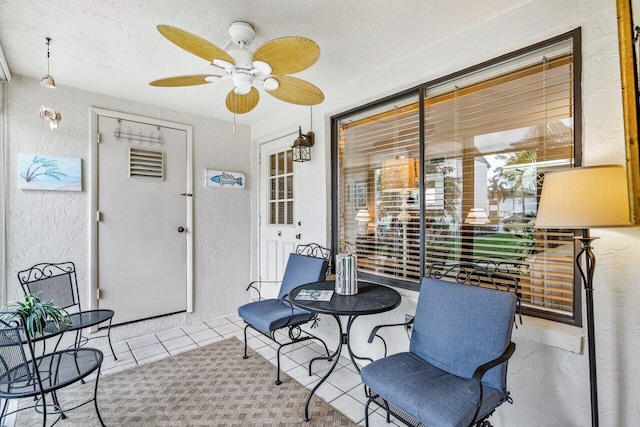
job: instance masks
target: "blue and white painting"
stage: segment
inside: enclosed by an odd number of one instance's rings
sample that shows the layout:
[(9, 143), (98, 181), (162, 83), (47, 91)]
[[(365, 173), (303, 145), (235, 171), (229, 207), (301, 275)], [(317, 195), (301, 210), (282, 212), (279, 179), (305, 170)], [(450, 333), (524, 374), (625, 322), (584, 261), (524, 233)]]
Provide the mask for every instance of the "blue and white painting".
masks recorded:
[(32, 154), (20, 153), (19, 157), (20, 163), (20, 189), (29, 190), (72, 191), (82, 191), (81, 158), (62, 157), (56, 156)]
[(245, 189), (245, 174), (238, 172), (231, 172), (219, 170), (205, 169), (205, 187), (236, 189)]

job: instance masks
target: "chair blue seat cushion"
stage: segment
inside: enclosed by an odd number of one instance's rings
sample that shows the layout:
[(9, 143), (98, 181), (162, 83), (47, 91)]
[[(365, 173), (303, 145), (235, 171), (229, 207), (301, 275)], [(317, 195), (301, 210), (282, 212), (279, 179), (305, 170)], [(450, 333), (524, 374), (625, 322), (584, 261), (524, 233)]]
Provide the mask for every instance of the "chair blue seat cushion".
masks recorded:
[[(363, 368), (361, 374), (363, 382), (384, 399), (392, 403), (405, 412), (430, 427), (449, 427), (468, 426), (473, 422), (480, 390), (475, 395), (468, 391), (469, 380), (461, 378), (446, 372), (430, 364), (413, 353), (405, 352), (392, 355), (373, 362)], [(484, 385), (482, 405), (478, 414), (482, 415), (499, 405), (504, 393)]]
[(238, 314), (244, 321), (252, 326), (265, 332), (271, 332), (286, 326), (310, 321), (313, 317), (313, 313), (293, 306), (293, 317), (292, 314), (292, 307), (288, 303), (278, 299), (266, 299), (246, 304), (238, 308)]

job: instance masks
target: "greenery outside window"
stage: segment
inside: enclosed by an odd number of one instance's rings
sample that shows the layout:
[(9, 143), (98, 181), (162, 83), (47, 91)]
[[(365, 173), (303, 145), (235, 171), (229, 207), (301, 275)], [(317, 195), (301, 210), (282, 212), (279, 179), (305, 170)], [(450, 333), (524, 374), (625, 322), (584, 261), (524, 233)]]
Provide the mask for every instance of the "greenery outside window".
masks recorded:
[(579, 100), (580, 34), (578, 30), (554, 39), (342, 114), (333, 118), (333, 249), (357, 253), (360, 278), (417, 290), (420, 279), (431, 266), (446, 263), (468, 262), (517, 276), (520, 280), (524, 313), (580, 325), (580, 287), (575, 282), (573, 233), (561, 230), (537, 230), (534, 226), (542, 183), (547, 172), (580, 165), (580, 117)]

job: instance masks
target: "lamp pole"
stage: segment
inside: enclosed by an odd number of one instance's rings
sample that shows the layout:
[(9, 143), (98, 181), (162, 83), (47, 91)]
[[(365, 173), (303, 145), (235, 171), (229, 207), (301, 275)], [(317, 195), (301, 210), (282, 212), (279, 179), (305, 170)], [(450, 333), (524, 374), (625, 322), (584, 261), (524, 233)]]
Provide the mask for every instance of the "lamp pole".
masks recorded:
[[(599, 426), (598, 413), (598, 403), (597, 380), (596, 368), (597, 368), (596, 358), (593, 293), (593, 279), (596, 262), (595, 256), (592, 250), (592, 243), (596, 238), (590, 237), (589, 229), (584, 229), (582, 237), (576, 237), (576, 239), (581, 241), (581, 249), (576, 258), (576, 264), (582, 279), (584, 285), (586, 297), (587, 330), (588, 340), (589, 373), (590, 377), (591, 413), (592, 426), (595, 427)], [(584, 268), (581, 260), (584, 259)]]

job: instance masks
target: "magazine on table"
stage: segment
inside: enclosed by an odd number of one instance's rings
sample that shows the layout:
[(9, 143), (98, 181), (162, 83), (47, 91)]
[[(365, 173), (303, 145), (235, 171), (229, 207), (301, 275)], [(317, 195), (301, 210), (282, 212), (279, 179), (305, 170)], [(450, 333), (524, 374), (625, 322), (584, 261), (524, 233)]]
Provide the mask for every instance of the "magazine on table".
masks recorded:
[(334, 292), (333, 290), (324, 290), (303, 289), (297, 294), (296, 299), (297, 300), (323, 301), (330, 301)]

